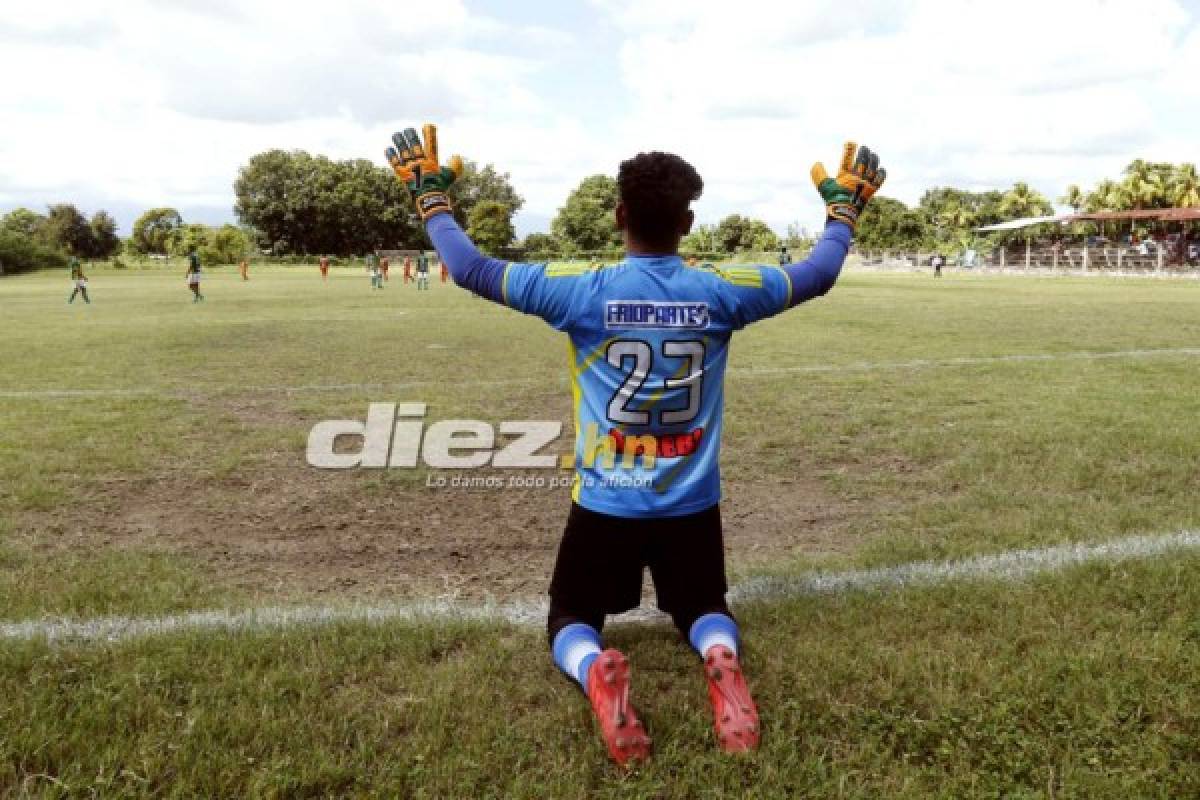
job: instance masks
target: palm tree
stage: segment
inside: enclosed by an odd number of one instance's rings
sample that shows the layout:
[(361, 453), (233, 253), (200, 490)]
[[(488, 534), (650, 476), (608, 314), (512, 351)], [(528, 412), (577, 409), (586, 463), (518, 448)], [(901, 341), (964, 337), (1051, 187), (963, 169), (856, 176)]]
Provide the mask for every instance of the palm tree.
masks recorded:
[(1127, 178), (1145, 179), (1154, 172), (1154, 167), (1151, 163), (1139, 158), (1131, 162), (1124, 169), (1122, 174)]
[[(1087, 212), (1112, 212), (1126, 210), (1129, 206), (1129, 198), (1123, 185), (1112, 180), (1107, 179), (1102, 181), (1089, 193), (1085, 197), (1084, 207)], [(1110, 225), (1106, 222), (1102, 222), (1099, 227), (1103, 235), (1108, 235)]]
[[(1023, 182), (1017, 182), (1000, 200), (999, 206), (1001, 213), (1017, 218), (1024, 218), (1052, 214), (1052, 206), (1046, 198), (1027, 184)], [(1032, 238), (1032, 230), (1028, 227), (1024, 229), (1027, 252)]]
[(1161, 174), (1157, 171), (1152, 170), (1144, 173), (1131, 174), (1122, 182), (1121, 186), (1134, 209), (1141, 209), (1159, 207), (1165, 202), (1167, 195), (1167, 187)]
[(938, 224), (954, 232), (966, 230), (974, 224), (975, 218), (974, 212), (962, 205), (949, 205), (938, 214)]
[(1077, 213), (1085, 206), (1085, 195), (1077, 184), (1072, 184), (1067, 187), (1065, 194), (1059, 198), (1059, 203), (1067, 206)]
[(1114, 182), (1110, 180), (1106, 180), (1101, 182), (1091, 191), (1085, 194), (1084, 199), (1084, 210), (1091, 213), (1111, 210), (1108, 206), (1108, 201), (1111, 186)]
[(1045, 197), (1023, 182), (1018, 182), (1001, 199), (1000, 207), (1003, 213), (1019, 218), (1048, 214), (1052, 211), (1052, 207)]
[(1185, 163), (1176, 167), (1172, 176), (1169, 186), (1169, 197), (1173, 206), (1183, 208), (1200, 207), (1200, 175), (1195, 164)]

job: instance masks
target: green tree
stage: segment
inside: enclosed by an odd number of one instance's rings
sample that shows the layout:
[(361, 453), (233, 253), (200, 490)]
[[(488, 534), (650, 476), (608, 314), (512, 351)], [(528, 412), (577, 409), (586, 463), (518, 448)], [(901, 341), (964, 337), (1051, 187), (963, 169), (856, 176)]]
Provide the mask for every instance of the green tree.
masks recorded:
[(1059, 198), (1059, 203), (1069, 207), (1077, 214), (1084, 206), (1086, 202), (1085, 194), (1077, 184), (1071, 184), (1066, 189), (1064, 195)]
[(301, 151), (290, 152), (276, 149), (255, 155), (239, 172), (235, 185), (236, 202), (235, 211), (241, 222), (252, 226), (259, 231), (263, 244), (278, 253), (305, 252), (302, 241), (314, 231), (317, 222), (316, 199), (317, 188), (313, 184), (317, 178), (318, 166), (308, 154)]
[(41, 230), (46, 221), (46, 217), (26, 208), (16, 208), (0, 219), (0, 231), (19, 235), (32, 240), (40, 237)]
[(975, 216), (975, 226), (981, 226), (991, 225), (1004, 221), (1005, 215), (1002, 209), (1004, 193), (996, 189), (979, 193), (973, 193), (974, 203), (973, 208)]
[(552, 230), (555, 236), (570, 248), (585, 251), (598, 250), (619, 247), (622, 241), (621, 235), (615, 224), (615, 210), (619, 195), (616, 180), (609, 176), (597, 174), (586, 178), (572, 191), (552, 222)]
[(91, 231), (92, 249), (88, 256), (93, 258), (106, 259), (111, 257), (119, 251), (121, 244), (120, 238), (117, 234), (117, 225), (115, 220), (107, 211), (99, 210), (92, 217), (89, 223)]
[(1170, 185), (1175, 169), (1172, 164), (1160, 162), (1149, 162), (1143, 159), (1134, 159), (1123, 171), (1124, 179), (1121, 184), (1126, 197), (1126, 204), (1135, 209), (1147, 209), (1167, 207), (1170, 203)]
[(751, 240), (749, 250), (761, 252), (779, 249), (780, 243), (778, 235), (764, 222), (760, 220), (754, 220), (752, 224), (751, 233)]
[(515, 233), (512, 223), (512, 209), (503, 203), (489, 200), (477, 203), (472, 209), (468, 219), (467, 234), (485, 252), (495, 254), (512, 243)]
[[(1103, 180), (1090, 192), (1085, 195), (1084, 202), (1084, 210), (1090, 213), (1122, 211), (1129, 208), (1128, 199), (1122, 185), (1112, 180)], [(1107, 234), (1112, 226), (1107, 222), (1103, 222), (1098, 225), (1100, 231)]]
[(311, 242), (303, 252), (328, 252), (342, 255), (367, 253), (379, 249), (395, 249), (418, 245), (425, 247), (429, 244), (423, 228), (418, 225), (414, 204), (408, 191), (395, 177), (390, 169), (384, 169), (365, 159), (331, 163), (335, 188), (319, 197), (323, 236), (319, 241)]
[(903, 203), (890, 197), (876, 196), (867, 207), (861, 216), (856, 227), (855, 241), (858, 246), (868, 249), (914, 249), (929, 245), (933, 238), (931, 225), (923, 208), (910, 209)]
[(521, 245), (526, 258), (540, 261), (549, 259), (561, 252), (563, 246), (552, 234), (537, 232), (527, 234)]
[(271, 150), (255, 155), (240, 170), (235, 183), (236, 212), (240, 221), (256, 230), (261, 245), (279, 253), (353, 255), (383, 248), (428, 247), (423, 230), (417, 229), (414, 206), (406, 188), (388, 171), (366, 160), (338, 161), (300, 151)]
[(716, 246), (719, 251), (725, 253), (732, 253), (743, 248), (744, 244), (748, 245), (750, 238), (750, 229), (751, 219), (738, 214), (730, 214), (721, 220), (716, 226), (714, 233)]
[(35, 269), (64, 266), (67, 262), (67, 256), (59, 250), (51, 248), (38, 238), (24, 235), (18, 232), (0, 228), (0, 274), (21, 272)]
[(716, 227), (715, 234), (716, 243), (722, 252), (731, 253), (742, 251), (762, 251), (778, 249), (779, 238), (764, 221), (732, 213), (720, 221)]
[(711, 253), (719, 251), (716, 226), (709, 224), (701, 224), (693, 227), (691, 231), (681, 239), (680, 250), (686, 253)]
[(451, 187), (449, 192), (454, 209), (454, 215), (459, 224), (465, 227), (469, 224), (470, 213), (481, 202), (493, 202), (502, 204), (510, 208), (510, 218), (524, 206), (524, 199), (517, 193), (512, 185), (509, 173), (501, 173), (491, 164), (486, 164), (481, 168), (472, 160), (464, 159), (464, 171)]
[(1089, 212), (1117, 211), (1125, 210), (1125, 198), (1120, 185), (1113, 180), (1103, 180), (1090, 192), (1085, 195), (1085, 209)]
[[(975, 237), (973, 228), (997, 223), (1009, 218), (1007, 211), (1002, 208), (1004, 193), (996, 191), (973, 192), (950, 187), (938, 187), (926, 191), (914, 211), (924, 218), (923, 231), (919, 242), (909, 241), (914, 231), (914, 220), (906, 220), (904, 224), (908, 232), (902, 238), (910, 243), (906, 245), (877, 245), (881, 247), (937, 247), (945, 251), (958, 250), (963, 240), (970, 241)], [(894, 230), (888, 236), (897, 235)]]
[(1156, 173), (1150, 173), (1144, 176), (1131, 176), (1122, 181), (1122, 187), (1128, 199), (1129, 204), (1135, 209), (1149, 209), (1165, 205), (1167, 194), (1167, 187), (1161, 176)]
[(938, 214), (937, 221), (940, 229), (945, 229), (953, 237), (971, 229), (975, 221), (975, 214), (970, 208), (959, 205), (949, 205)]
[(59, 203), (49, 207), (45, 223), (40, 227), (39, 236), (49, 246), (62, 250), (68, 254), (84, 258), (90, 257), (95, 248), (93, 233), (87, 219), (73, 204)]
[(50, 244), (44, 233), (47, 217), (25, 208), (16, 208), (0, 218), (0, 273), (15, 273), (30, 270), (64, 265), (67, 260), (66, 254), (58, 247)]
[(204, 263), (215, 264), (234, 264), (243, 259), (251, 248), (250, 238), (244, 230), (232, 224), (226, 224), (216, 229), (209, 229), (204, 245), (199, 250), (199, 255)]
[(166, 255), (169, 251), (171, 243), (183, 223), (179, 212), (172, 208), (152, 208), (143, 213), (134, 223), (130, 244), (134, 252), (145, 254)]
[(783, 243), (793, 251), (807, 246), (811, 243), (812, 238), (808, 230), (797, 222), (793, 222), (788, 224), (785, 238)]
[(1200, 174), (1198, 174), (1196, 165), (1191, 163), (1185, 163), (1179, 165), (1174, 169), (1169, 186), (1170, 201), (1173, 206), (1183, 208), (1200, 207)]
[(1156, 171), (1153, 163), (1140, 158), (1132, 160), (1121, 172), (1126, 181), (1135, 182), (1143, 182), (1152, 178)]
[(208, 226), (197, 223), (187, 223), (176, 230), (169, 243), (169, 253), (173, 255), (187, 255), (194, 251), (199, 253), (209, 245), (211, 230)]
[(1048, 215), (1052, 213), (1052, 206), (1046, 198), (1027, 184), (1023, 182), (1017, 182), (1004, 196), (1001, 202), (1001, 209), (1012, 218), (1022, 218)]

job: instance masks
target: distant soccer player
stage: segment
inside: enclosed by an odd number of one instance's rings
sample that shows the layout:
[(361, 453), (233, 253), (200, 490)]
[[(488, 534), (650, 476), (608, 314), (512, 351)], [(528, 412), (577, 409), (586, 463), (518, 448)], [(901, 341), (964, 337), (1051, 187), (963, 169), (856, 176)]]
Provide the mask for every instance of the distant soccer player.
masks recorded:
[(403, 263), (403, 282), (406, 284), (413, 281), (412, 268), (412, 259), (410, 255), (405, 255)]
[(239, 269), (241, 277), (243, 281), (248, 281), (248, 262), (246, 259), (242, 259), (239, 265)]
[(189, 252), (187, 257), (188, 261), (188, 269), (186, 275), (187, 284), (193, 295), (193, 303), (205, 300), (200, 290), (201, 280), (201, 264), (197, 253), (194, 249)]
[(323, 282), (327, 282), (330, 263), (329, 258), (326, 256), (322, 255), (319, 260), (319, 269)]
[(389, 269), (390, 263), (388, 258), (385, 256), (380, 258), (380, 267), (383, 279), (385, 282), (389, 280)]
[(816, 164), (811, 174), (828, 212), (825, 233), (806, 261), (797, 264), (713, 269), (686, 267), (677, 251), (694, 220), (690, 204), (700, 197), (704, 183), (693, 167), (675, 154), (643, 152), (619, 165), (616, 217), (627, 255), (622, 263), (600, 270), (506, 262), (483, 256), (454, 221), (446, 191), (461, 171), (461, 159), (439, 165), (435, 127), (426, 125), (424, 146), (412, 128), (395, 135), (387, 158), (414, 195), (429, 236), (458, 284), (490, 300), (539, 317), (569, 336), (576, 431), (573, 500), (551, 582), (548, 628), (554, 662), (587, 693), (612, 758), (621, 764), (647, 757), (651, 743), (629, 701), (628, 659), (615, 649), (602, 650), (600, 631), (607, 615), (638, 607), (644, 567), (650, 567), (658, 602), (702, 658), (719, 746), (728, 753), (753, 749), (759, 744), (759, 718), (739, 662), (739, 629), (726, 603), (718, 463), (723, 404), (723, 377), (732, 333), (827, 292), (838, 278), (858, 216), (886, 177), (876, 154), (847, 142), (836, 179)]
[(379, 289), (384, 289), (382, 268), (379, 262), (373, 254), (368, 254), (366, 261), (367, 270), (370, 277), (372, 288)]
[(424, 289), (427, 290), (430, 288), (429, 281), (429, 256), (422, 250), (418, 256), (416, 264), (416, 282), (418, 290)]
[(86, 304), (90, 304), (90, 299), (87, 290), (88, 281), (78, 258), (72, 256), (69, 261), (70, 277), (73, 284), (73, 290), (68, 300), (68, 304), (72, 304), (77, 294), (82, 296)]

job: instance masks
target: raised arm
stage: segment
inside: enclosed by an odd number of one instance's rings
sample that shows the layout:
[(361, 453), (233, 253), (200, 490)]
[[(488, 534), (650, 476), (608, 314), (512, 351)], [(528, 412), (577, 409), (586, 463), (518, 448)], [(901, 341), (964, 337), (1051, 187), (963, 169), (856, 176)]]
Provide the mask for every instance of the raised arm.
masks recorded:
[(507, 263), (481, 254), (453, 218), (447, 190), (463, 171), (462, 158), (455, 156), (451, 157), (446, 167), (439, 162), (436, 125), (426, 124), (423, 128), (423, 142), (412, 127), (392, 136), (394, 146), (386, 149), (386, 156), (396, 175), (412, 193), (418, 213), (435, 248), (456, 284), (495, 302), (503, 302), (503, 279)]
[(791, 288), (790, 307), (825, 294), (833, 287), (839, 275), (850, 246), (852, 237), (852, 228), (844, 222), (832, 219), (828, 222), (822, 237), (805, 260), (782, 266), (790, 281)]
[(836, 282), (850, 246), (855, 226), (866, 205), (886, 179), (886, 170), (880, 167), (879, 157), (865, 146), (860, 148), (853, 142), (846, 142), (836, 178), (830, 177), (822, 163), (815, 164), (811, 171), (812, 180), (826, 205), (827, 223), (824, 234), (807, 259), (797, 264), (783, 266), (791, 283), (790, 307), (825, 294)]
[(485, 298), (503, 304), (502, 291), (504, 275), (508, 262), (486, 256), (478, 250), (450, 213), (441, 213), (430, 217), (426, 223), (426, 230), (433, 244), (455, 283)]

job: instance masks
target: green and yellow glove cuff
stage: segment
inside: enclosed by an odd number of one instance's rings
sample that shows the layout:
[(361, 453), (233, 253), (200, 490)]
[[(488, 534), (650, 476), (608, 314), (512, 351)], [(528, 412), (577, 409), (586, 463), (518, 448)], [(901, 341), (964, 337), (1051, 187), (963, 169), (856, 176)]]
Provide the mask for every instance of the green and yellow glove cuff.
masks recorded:
[(427, 123), (423, 127), (424, 145), (412, 127), (392, 135), (394, 146), (386, 149), (386, 158), (399, 179), (403, 181), (414, 197), (417, 211), (423, 222), (440, 213), (449, 213), (452, 209), (447, 190), (462, 173), (464, 164), (459, 156), (453, 156), (446, 167), (439, 164), (436, 126)]
[(879, 156), (865, 146), (860, 148), (853, 142), (847, 142), (844, 146), (843, 155), (836, 178), (830, 177), (823, 164), (819, 162), (812, 167), (811, 178), (826, 205), (827, 219), (835, 219), (848, 225), (853, 229), (866, 205), (886, 179), (886, 170), (880, 167)]

